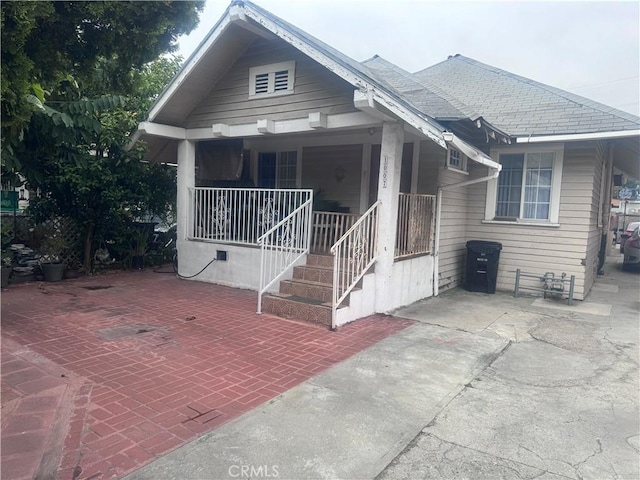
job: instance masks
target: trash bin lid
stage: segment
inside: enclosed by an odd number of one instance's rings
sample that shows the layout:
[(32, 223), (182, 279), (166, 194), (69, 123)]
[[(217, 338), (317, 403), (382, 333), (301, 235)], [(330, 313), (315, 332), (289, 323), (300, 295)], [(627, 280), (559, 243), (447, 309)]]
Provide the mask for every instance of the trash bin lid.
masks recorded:
[(495, 251), (500, 251), (502, 248), (502, 244), (498, 242), (491, 241), (475, 240), (471, 240), (466, 243), (467, 248), (471, 248), (472, 250)]

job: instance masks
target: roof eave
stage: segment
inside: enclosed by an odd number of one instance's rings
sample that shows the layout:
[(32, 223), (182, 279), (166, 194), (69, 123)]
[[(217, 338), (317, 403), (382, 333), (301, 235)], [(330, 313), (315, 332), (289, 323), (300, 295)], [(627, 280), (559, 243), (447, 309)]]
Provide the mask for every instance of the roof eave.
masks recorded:
[(521, 144), (533, 143), (556, 142), (582, 141), (587, 140), (602, 140), (640, 136), (640, 129), (636, 130), (628, 130), (601, 132), (568, 134), (528, 136), (520, 136), (516, 137), (516, 143)]

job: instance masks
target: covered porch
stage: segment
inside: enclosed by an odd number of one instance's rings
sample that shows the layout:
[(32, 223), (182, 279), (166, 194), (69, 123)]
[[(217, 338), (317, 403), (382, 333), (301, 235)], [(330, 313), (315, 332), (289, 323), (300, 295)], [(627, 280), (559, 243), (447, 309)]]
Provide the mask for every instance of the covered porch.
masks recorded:
[[(329, 257), (318, 261), (330, 271), (314, 281), (329, 284), (330, 294), (316, 300), (329, 310), (333, 327), (377, 311), (386, 311), (432, 294), (433, 252), (435, 224), (435, 194), (417, 193), (420, 141), (405, 142), (403, 129), (392, 123), (395, 130), (394, 161), (383, 153), (388, 146), (374, 142), (383, 140), (383, 126), (372, 135), (368, 132), (350, 132), (341, 136), (342, 144), (319, 146), (314, 136), (288, 139), (298, 144), (297, 149), (271, 152), (274, 139), (246, 139), (231, 152), (226, 142), (220, 142), (220, 147), (227, 150), (223, 156), (217, 155), (215, 142), (204, 142), (208, 146), (180, 141), (181, 150), (190, 146), (193, 168), (183, 168), (185, 163), (178, 154), (179, 206), (178, 239), (180, 275), (191, 276), (214, 258), (219, 260), (195, 279), (258, 291), (257, 311), (262, 312), (262, 296), (277, 293), (281, 282), (295, 280), (298, 268), (304, 268), (309, 254)], [(384, 296), (376, 293), (378, 288), (395, 288), (404, 298), (409, 290), (413, 290), (411, 298), (390, 301), (389, 307), (375, 305)], [(384, 286), (379, 286), (378, 278), (386, 266), (388, 278), (396, 277)], [(362, 299), (357, 309), (349, 297), (354, 288)], [(281, 148), (288, 149), (287, 138), (277, 138)], [(412, 270), (420, 273), (421, 281), (410, 278)], [(403, 267), (394, 274), (394, 264), (407, 263)], [(233, 173), (237, 180), (230, 178), (224, 171)], [(296, 188), (278, 188), (291, 183)], [(411, 268), (412, 263), (424, 265)], [(409, 282), (419, 287), (410, 288)]]

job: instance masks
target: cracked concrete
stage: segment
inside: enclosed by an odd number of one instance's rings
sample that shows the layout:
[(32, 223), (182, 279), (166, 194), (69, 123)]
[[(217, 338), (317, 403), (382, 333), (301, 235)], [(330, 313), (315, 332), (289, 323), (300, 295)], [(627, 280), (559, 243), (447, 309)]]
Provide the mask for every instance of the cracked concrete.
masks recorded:
[[(498, 295), (491, 310), (497, 314), (481, 328), (479, 320), (453, 319), (451, 327), (482, 335), (495, 334), (513, 341), (509, 349), (471, 382), (444, 408), (379, 476), (380, 480), (425, 478), (488, 479), (546, 478), (597, 479), (640, 478), (640, 437), (638, 360), (640, 275), (623, 272), (619, 263), (610, 263), (588, 299), (577, 309), (558, 309), (556, 304), (547, 309), (542, 301), (515, 302)], [(476, 301), (485, 303), (482, 297), (469, 293), (462, 296), (463, 306), (474, 312)], [(430, 315), (413, 310), (408, 313), (419, 321), (430, 323)], [(446, 309), (446, 294), (437, 300)], [(501, 312), (500, 305), (512, 310), (507, 313)], [(440, 317), (437, 323), (446, 326)]]

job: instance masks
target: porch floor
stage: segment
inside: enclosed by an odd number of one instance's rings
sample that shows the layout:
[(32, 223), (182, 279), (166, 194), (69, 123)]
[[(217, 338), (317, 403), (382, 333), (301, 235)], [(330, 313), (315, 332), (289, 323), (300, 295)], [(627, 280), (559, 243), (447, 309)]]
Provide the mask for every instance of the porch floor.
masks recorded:
[(373, 316), (345, 326), (335, 333), (322, 326), (255, 314), (257, 296), (255, 292), (178, 279), (172, 275), (151, 272), (117, 273), (57, 283), (39, 283), (12, 286), (2, 292), (2, 471), (9, 479), (34, 478), (36, 474), (55, 475), (59, 480), (119, 477), (273, 398), (335, 364), (413, 323), (387, 316)]

